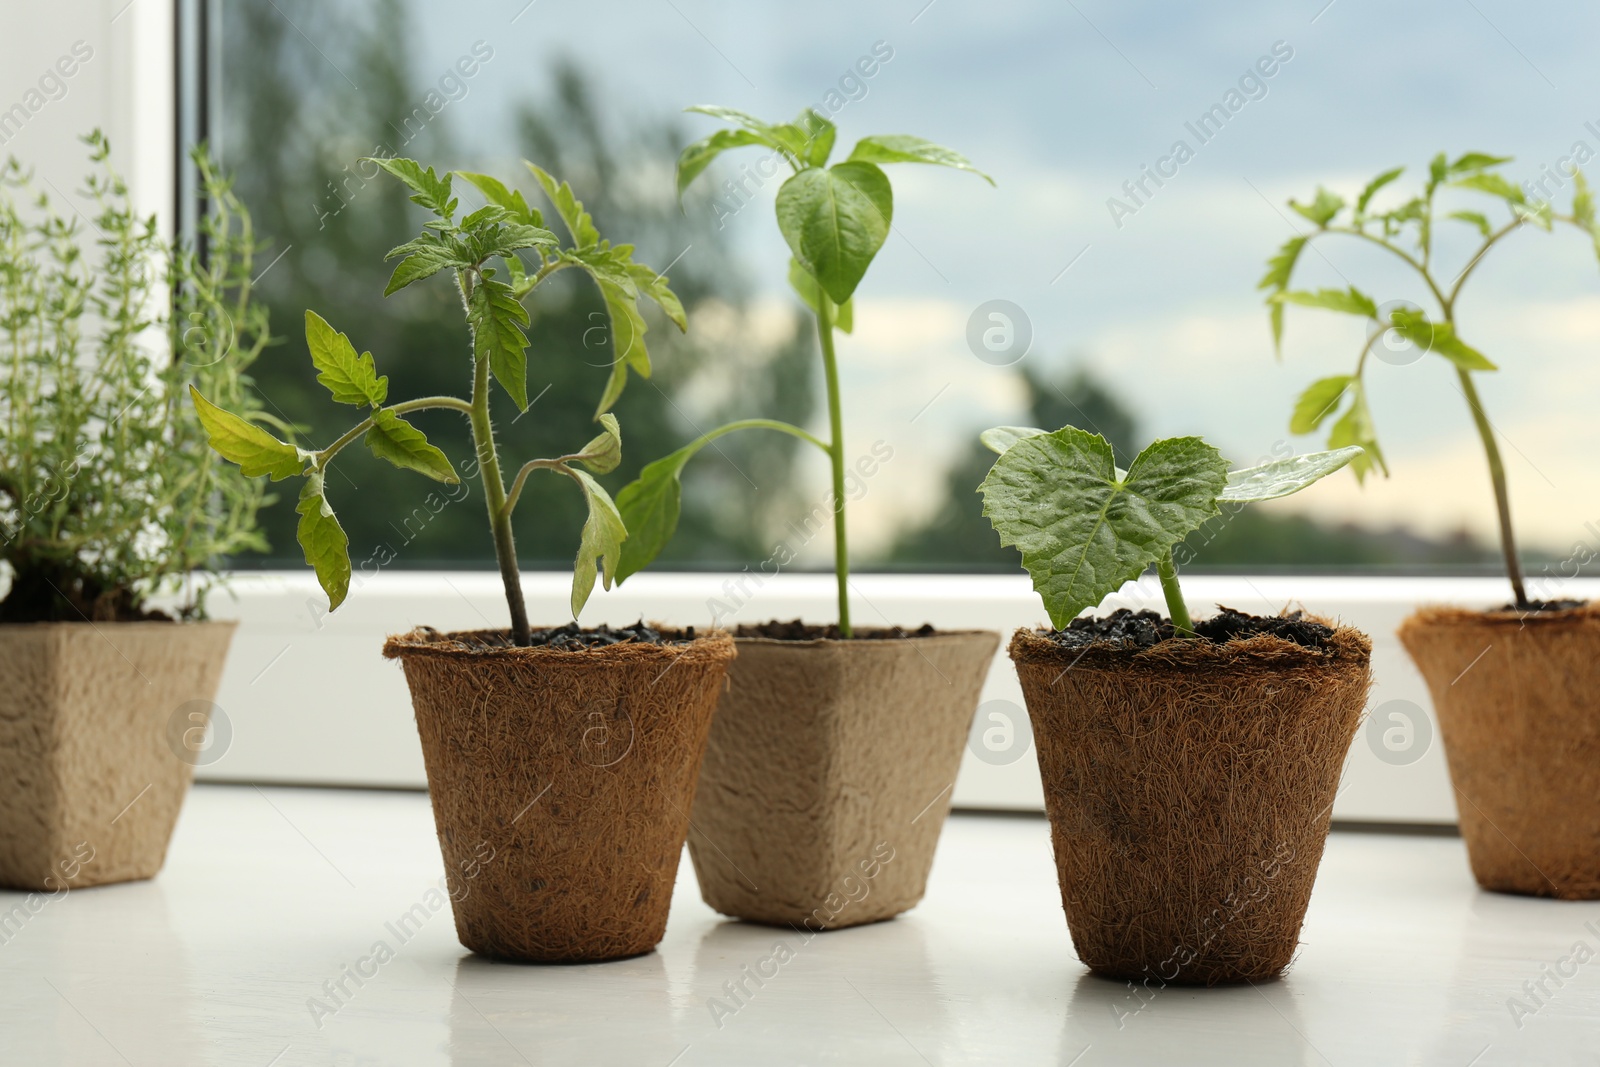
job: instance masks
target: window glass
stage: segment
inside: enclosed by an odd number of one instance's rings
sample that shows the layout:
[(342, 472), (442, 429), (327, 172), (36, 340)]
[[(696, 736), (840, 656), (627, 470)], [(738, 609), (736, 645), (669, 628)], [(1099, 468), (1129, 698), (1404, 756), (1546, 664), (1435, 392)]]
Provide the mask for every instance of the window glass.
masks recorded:
[[(989, 465), (975, 434), (990, 424), (1078, 425), (1103, 432), (1126, 457), (1154, 437), (1200, 432), (1237, 462), (1322, 447), (1323, 435), (1291, 436), (1288, 413), (1310, 382), (1353, 369), (1369, 328), (1360, 318), (1292, 306), (1277, 360), (1258, 281), (1278, 246), (1315, 226), (1287, 205), (1325, 185), (1348, 199), (1389, 166), (1408, 168), (1374, 203), (1401, 204), (1438, 151), (1514, 155), (1505, 176), (1567, 211), (1573, 186), (1565, 168), (1600, 151), (1600, 115), (1583, 111), (1600, 77), (1587, 53), (1600, 12), (1564, 3), (1532, 25), (1512, 3), (1176, 5), (940, 0), (898, 3), (558, 2), (316, 4), (305, 0), (226, 0), (222, 5), (217, 141), (266, 240), (261, 282), (283, 343), (260, 362), (259, 383), (272, 404), (319, 442), (341, 428), (304, 355), (300, 318), (311, 307), (374, 353), (396, 396), (463, 390), (467, 342), (450, 285), (439, 279), (384, 300), (385, 251), (413, 234), (422, 215), (360, 159), (387, 153), (516, 179), (524, 157), (571, 181), (605, 232), (669, 275), (690, 313), (687, 337), (652, 319), (656, 376), (632, 383), (618, 407), (627, 459), (609, 484), (620, 488), (641, 466), (726, 418), (761, 415), (821, 426), (820, 370), (811, 321), (786, 285), (787, 252), (771, 215), (778, 179), (755, 173), (756, 154), (729, 153), (677, 204), (671, 174), (677, 150), (718, 127), (683, 106), (717, 102), (781, 120), (810, 105), (833, 116), (843, 146), (868, 133), (913, 132), (961, 151), (999, 182), (930, 167), (897, 167), (894, 232), (857, 295), (855, 333), (841, 340), (848, 453), (892, 452), (849, 502), (854, 554), (866, 568), (1016, 571), (1017, 561), (987, 527), (975, 489)], [(1218, 568), (1473, 569), (1496, 560), (1494, 507), (1482, 454), (1450, 363), (1433, 356), (1373, 361), (1367, 372), (1371, 412), (1393, 477), (1340, 476), (1295, 499), (1257, 507), (1202, 533), (1196, 564)], [(1529, 557), (1558, 560), (1600, 535), (1592, 466), (1600, 292), (1593, 248), (1577, 231), (1525, 228), (1499, 244), (1467, 285), (1457, 316), (1462, 335), (1506, 370), (1478, 377), (1508, 465), (1520, 531)], [(823, 462), (786, 436), (728, 436), (688, 469), (682, 526), (661, 567), (733, 566), (766, 557), (827, 491)], [(398, 566), (480, 565), (493, 557), (475, 486), (441, 502), (437, 486), (349, 449), (328, 481), (357, 561), (385, 549)], [(608, 352), (598, 297), (582, 278), (564, 277), (533, 309), (529, 412), (496, 412), (510, 457), (538, 456), (586, 439)], [(1300, 265), (1296, 289), (1346, 288), (1430, 307), (1428, 294), (1387, 252), (1352, 239), (1319, 239)], [(583, 516), (570, 485), (534, 481), (516, 527), (525, 566), (567, 566)], [(1432, 254), (1449, 278), (1476, 246), (1475, 224), (1452, 219), (1439, 225)], [(416, 419), (454, 457), (468, 455), (466, 430), (449, 412)], [(268, 517), (275, 562), (298, 560), (289, 499)], [(1506, 216), (1498, 199), (1452, 190), (1452, 207)], [(825, 532), (807, 543), (801, 562), (824, 566), (832, 546)]]

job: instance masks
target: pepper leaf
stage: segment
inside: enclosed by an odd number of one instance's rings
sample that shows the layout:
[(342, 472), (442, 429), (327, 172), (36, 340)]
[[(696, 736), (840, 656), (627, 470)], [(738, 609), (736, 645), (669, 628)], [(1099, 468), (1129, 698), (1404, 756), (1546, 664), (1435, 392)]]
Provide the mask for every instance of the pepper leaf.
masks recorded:
[(993, 178), (977, 168), (960, 153), (916, 136), (897, 135), (878, 135), (862, 138), (853, 148), (849, 160), (881, 164), (903, 162), (928, 164), (948, 167), (973, 173), (987, 181), (992, 186), (996, 185)]
[[(820, 299), (825, 299), (816, 281), (799, 263), (795, 258), (791, 257), (788, 278), (791, 286), (809, 308), (816, 314), (821, 314)], [(853, 299), (845, 301), (842, 305), (834, 305), (829, 301), (830, 314), (835, 327), (845, 334), (850, 334), (853, 330)]]
[(687, 462), (706, 442), (702, 438), (646, 465), (636, 480), (625, 486), (618, 494), (616, 502), (629, 536), (623, 545), (616, 580), (624, 581), (654, 561), (675, 533), (681, 510), (681, 474)]
[(733, 148), (754, 145), (776, 146), (770, 139), (748, 129), (726, 129), (717, 131), (709, 136), (687, 146), (679, 155), (676, 170), (676, 189), (680, 200), (690, 184), (723, 152)]
[(779, 226), (796, 259), (837, 305), (848, 301), (889, 234), (893, 210), (892, 191), (888, 178), (877, 165), (854, 160), (826, 168), (809, 167), (788, 179), (778, 192), (776, 208)]

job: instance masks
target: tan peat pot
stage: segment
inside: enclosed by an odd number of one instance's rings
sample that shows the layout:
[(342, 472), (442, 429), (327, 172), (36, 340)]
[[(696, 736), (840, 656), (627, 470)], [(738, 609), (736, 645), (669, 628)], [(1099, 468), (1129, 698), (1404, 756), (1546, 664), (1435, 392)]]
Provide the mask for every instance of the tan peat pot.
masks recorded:
[(423, 629), (387, 640), (384, 656), (401, 659), (410, 689), (459, 939), (469, 949), (493, 957), (529, 961), (594, 961), (635, 956), (652, 950), (663, 936), (711, 718), (735, 649), (731, 637), (719, 633), (682, 643), (625, 643), (590, 649), (496, 647), (472, 650), (454, 640), (504, 634), (445, 634)]
[(1017, 630), (1010, 645), (1032, 722), (1066, 918), (1080, 960), (1096, 975), (1151, 984), (1212, 984), (1263, 980), (1279, 976), (1293, 957), (1327, 834), (1342, 764), (1361, 717), (1370, 685), (1370, 642), (1360, 631), (1340, 626), (1320, 650), (1266, 634), (1219, 644), (1204, 640), (1167, 641), (1142, 651), (1103, 644), (1069, 650), (1033, 630)]
[(162, 867), (175, 823), (192, 779), (235, 624), (231, 622), (139, 622), (0, 624), (0, 812), (0, 886), (12, 889), (56, 891), (153, 877)]
[(1425, 607), (1406, 619), (1398, 634), (1429, 686), (1452, 778), (1461, 829), (1473, 873), (1480, 886), (1495, 891), (1579, 900), (1600, 899), (1600, 604), (1566, 610), (1533, 612), (1481, 612), (1445, 607)]
[(958, 630), (917, 637), (793, 640), (743, 637), (713, 723), (689, 840), (690, 853), (705, 902), (723, 914), (752, 921), (819, 931), (889, 919), (915, 906), (922, 897), (982, 687), (999, 643), (998, 633)]

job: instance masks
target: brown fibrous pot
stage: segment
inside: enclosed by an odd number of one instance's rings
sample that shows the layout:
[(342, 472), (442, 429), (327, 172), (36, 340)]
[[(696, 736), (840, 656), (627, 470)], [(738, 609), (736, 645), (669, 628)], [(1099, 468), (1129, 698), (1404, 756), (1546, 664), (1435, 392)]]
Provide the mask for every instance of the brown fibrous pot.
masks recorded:
[(0, 625), (0, 803), (0, 887), (50, 892), (153, 877), (161, 869), (178, 815), (193, 778), (196, 757), (190, 740), (205, 733), (235, 624), (231, 622), (24, 623)]
[(639, 955), (652, 950), (664, 934), (710, 721), (735, 649), (731, 637), (719, 632), (682, 643), (622, 643), (599, 648), (473, 647), (486, 633), (448, 634), (422, 629), (387, 640), (383, 654), (402, 661), (412, 696), (459, 939), (469, 949), (493, 957), (530, 961), (594, 961)]
[(858, 626), (856, 639), (779, 640), (761, 637), (737, 638), (739, 652), (713, 724), (688, 846), (704, 900), (718, 912), (747, 920), (819, 931), (891, 919), (921, 901), (982, 687), (999, 644), (999, 635), (988, 631), (937, 632), (927, 636), (867, 638)]
[(1293, 958), (1329, 827), (1342, 766), (1370, 688), (1370, 642), (1360, 631), (1339, 626), (1321, 649), (1266, 635), (1217, 644), (1205, 639), (1169, 640), (1139, 651), (1104, 642), (1071, 650), (1032, 630), (1017, 630), (1010, 645), (1033, 726), (1066, 918), (1079, 958), (1094, 974), (1148, 984), (1214, 984), (1270, 979), (1281, 974)]
[(1450, 770), (1461, 828), (1473, 874), (1480, 885), (1494, 891), (1578, 900), (1600, 899), (1600, 605), (1590, 604), (1566, 610), (1481, 612), (1449, 607), (1423, 607), (1405, 621), (1398, 635), (1429, 686)]

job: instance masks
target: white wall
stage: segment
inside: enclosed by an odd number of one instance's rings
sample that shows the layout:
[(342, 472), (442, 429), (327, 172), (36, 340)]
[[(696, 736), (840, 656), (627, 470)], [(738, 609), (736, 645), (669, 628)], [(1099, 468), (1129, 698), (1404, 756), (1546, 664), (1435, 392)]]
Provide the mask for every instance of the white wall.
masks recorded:
[[(505, 626), (505, 608), (497, 574), (485, 572), (380, 573), (355, 587), (339, 612), (324, 614), (326, 601), (306, 571), (247, 575), (234, 582), (233, 595), (215, 593), (210, 607), (217, 617), (242, 619), (217, 701), (233, 734), (224, 755), (200, 770), (202, 779), (420, 787), (425, 778), (401, 668), (378, 655), (383, 637), (424, 623), (446, 630)], [(1386, 720), (1365, 725), (1353, 744), (1335, 818), (1439, 824), (1456, 820), (1453, 799), (1425, 686), (1393, 635), (1415, 604), (1451, 602), (1486, 608), (1510, 598), (1504, 582), (1488, 579), (1268, 578), (1190, 577), (1184, 587), (1197, 614), (1220, 602), (1244, 611), (1272, 613), (1292, 601), (1362, 628), (1373, 637), (1376, 682), (1370, 707), (1407, 700), (1431, 740), (1385, 762), (1372, 747), (1394, 723)], [(1041, 621), (1042, 612), (1025, 576), (864, 576), (854, 578), (856, 623), (1009, 630)], [(586, 625), (662, 618), (678, 625), (710, 623), (709, 597), (722, 596), (730, 575), (645, 573), (609, 594), (597, 594), (583, 617)], [(955, 803), (972, 807), (1038, 809), (1042, 798), (1034, 754), (1024, 749), (1014, 763), (998, 767), (967, 753), (955, 791)], [(732, 622), (799, 617), (821, 622), (832, 618), (832, 575), (780, 575), (755, 592)], [(567, 619), (568, 574), (525, 574), (530, 615), (537, 626)], [(1001, 650), (982, 698), (1023, 704), (1016, 677)], [(1150, 578), (1145, 587), (1130, 586), (1106, 605), (1162, 608), (1160, 594)], [(1575, 583), (1571, 596), (1600, 595), (1600, 582)]]
[(43, 189), (89, 213), (78, 193), (87, 168), (85, 148), (77, 138), (99, 126), (111, 140), (114, 164), (128, 181), (136, 205), (142, 213), (158, 212), (164, 225), (169, 225), (173, 200), (174, 108), (173, 0), (73, 0), (54, 3), (7, 3), (0, 35), (0, 156), (14, 156), (34, 170)]

